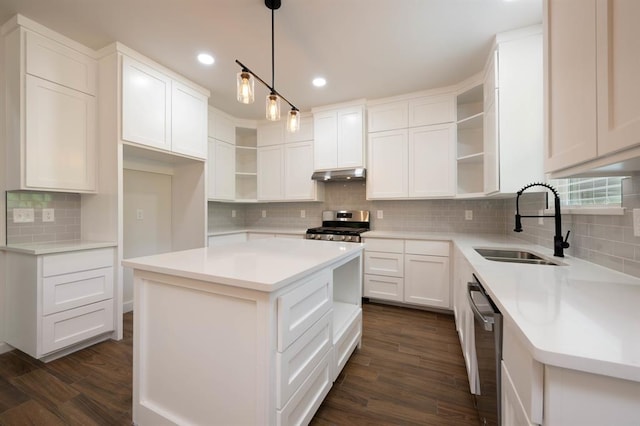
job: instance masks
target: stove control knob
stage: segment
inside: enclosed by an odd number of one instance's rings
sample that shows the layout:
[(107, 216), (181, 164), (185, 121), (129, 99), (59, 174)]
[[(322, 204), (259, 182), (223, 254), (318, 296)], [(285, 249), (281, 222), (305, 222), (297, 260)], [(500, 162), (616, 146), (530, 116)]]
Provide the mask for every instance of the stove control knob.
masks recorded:
[(343, 241), (347, 240), (348, 237), (344, 236), (342, 236), (339, 238)]
[(315, 240), (316, 239), (318, 240), (322, 238), (321, 234), (316, 234), (315, 236)]
[(332, 235), (328, 235), (327, 238), (328, 241), (332, 241), (334, 238), (334, 236)]
[(343, 240), (348, 242), (349, 241), (353, 240), (352, 239), (352, 237), (350, 236), (345, 236), (347, 237), (343, 237)]

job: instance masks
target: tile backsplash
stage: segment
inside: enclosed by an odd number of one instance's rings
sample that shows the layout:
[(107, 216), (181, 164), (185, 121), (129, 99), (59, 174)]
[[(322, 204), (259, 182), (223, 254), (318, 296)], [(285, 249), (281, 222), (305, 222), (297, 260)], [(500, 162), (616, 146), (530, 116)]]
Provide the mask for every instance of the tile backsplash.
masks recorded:
[[(379, 230), (394, 230), (412, 232), (450, 232), (501, 233), (505, 231), (505, 200), (418, 200), (370, 201), (366, 199), (365, 183), (360, 182), (325, 182), (325, 202), (237, 204), (209, 202), (209, 230), (213, 232), (238, 227), (264, 227), (304, 229), (321, 225), (321, 215), (323, 210), (347, 209), (352, 210), (370, 210), (372, 229)], [(465, 210), (472, 210), (473, 220), (465, 220)], [(236, 218), (231, 218), (231, 210), (236, 210)], [(382, 219), (378, 219), (378, 211), (381, 211)], [(305, 218), (301, 217), (303, 209)]]
[[(34, 243), (75, 240), (80, 239), (81, 229), (81, 198), (80, 194), (49, 192), (23, 191), (12, 191), (6, 193), (6, 205), (7, 213), (6, 218), (7, 244)], [(28, 208), (34, 210), (34, 221), (26, 223), (13, 223), (13, 208)], [(48, 208), (54, 209), (54, 222), (42, 222), (42, 210)]]
[[(564, 234), (571, 229), (569, 240), (571, 247), (564, 253), (622, 272), (635, 276), (640, 278), (640, 238), (633, 235), (633, 209), (640, 209), (640, 176), (634, 176), (623, 180), (622, 187), (624, 214), (620, 215), (592, 215), (562, 214), (562, 228)], [(544, 225), (539, 225), (536, 219), (523, 219), (523, 232), (518, 236), (532, 242), (546, 247), (553, 248), (554, 224), (553, 218), (544, 218)], [(540, 194), (525, 194), (521, 198), (521, 214), (537, 214), (537, 210), (544, 207), (544, 196)], [(514, 224), (511, 212), (504, 232), (511, 232)], [(510, 212), (515, 211), (515, 199), (509, 205)], [(526, 210), (522, 211), (523, 201), (525, 195), (524, 205)]]

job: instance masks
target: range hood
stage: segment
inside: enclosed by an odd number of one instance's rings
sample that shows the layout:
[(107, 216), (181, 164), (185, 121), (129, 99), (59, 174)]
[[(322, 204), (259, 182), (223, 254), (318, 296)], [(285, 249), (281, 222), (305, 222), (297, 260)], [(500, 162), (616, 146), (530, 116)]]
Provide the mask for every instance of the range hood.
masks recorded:
[(366, 176), (366, 170), (363, 168), (353, 168), (351, 169), (334, 170), (322, 171), (317, 171), (313, 173), (311, 179), (321, 181), (340, 181), (361, 180), (365, 180)]

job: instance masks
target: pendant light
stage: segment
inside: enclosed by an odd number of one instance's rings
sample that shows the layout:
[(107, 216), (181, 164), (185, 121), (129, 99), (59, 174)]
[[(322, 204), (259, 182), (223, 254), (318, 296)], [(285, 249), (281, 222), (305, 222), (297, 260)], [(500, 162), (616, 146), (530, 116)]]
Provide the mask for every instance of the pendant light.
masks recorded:
[(266, 118), (271, 121), (279, 121), (281, 117), (280, 99), (284, 100), (291, 108), (287, 118), (287, 130), (290, 132), (298, 132), (300, 125), (300, 118), (298, 109), (275, 89), (275, 56), (274, 33), (274, 20), (275, 10), (280, 8), (281, 4), (281, 0), (265, 0), (266, 7), (271, 10), (271, 37), (272, 69), (272, 80), (271, 85), (268, 84), (256, 74), (238, 60), (234, 61), (241, 67), (241, 71), (237, 75), (237, 100), (242, 103), (249, 104), (255, 101), (254, 82), (255, 78), (271, 91), (266, 98)]

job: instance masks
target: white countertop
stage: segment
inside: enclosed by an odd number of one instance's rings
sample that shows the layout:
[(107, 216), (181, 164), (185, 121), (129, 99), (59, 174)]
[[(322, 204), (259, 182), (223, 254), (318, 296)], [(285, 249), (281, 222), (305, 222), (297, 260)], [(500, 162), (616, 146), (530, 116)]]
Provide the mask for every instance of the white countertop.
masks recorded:
[[(445, 240), (452, 241), (459, 248), (470, 263), (485, 288), (504, 316), (515, 324), (520, 333), (521, 338), (536, 360), (545, 364), (640, 382), (640, 279), (574, 257), (554, 258), (552, 249), (534, 245), (518, 238), (506, 236), (435, 233), (402, 233), (379, 231), (370, 231), (364, 235), (366, 245), (366, 238), (391, 238)], [(524, 248), (565, 264), (565, 266), (531, 265), (498, 262), (487, 260), (475, 251), (476, 247)]]
[(213, 247), (194, 249), (123, 260), (124, 266), (147, 271), (182, 276), (193, 279), (250, 289), (269, 292), (277, 290), (301, 278), (344, 258), (355, 257), (363, 250), (363, 244), (316, 241), (300, 239), (282, 239), (275, 238), (228, 244), (221, 247)]
[(28, 243), (12, 244), (5, 246), (0, 246), (0, 250), (36, 255), (40, 255), (76, 251), (118, 246), (116, 242), (97, 241), (77, 240), (73, 240), (71, 241), (66, 241), (39, 243)]
[(208, 232), (206, 236), (218, 236), (234, 234), (243, 233), (265, 233), (272, 234), (295, 235), (305, 235), (307, 228), (301, 229), (284, 228), (262, 227), (257, 228), (248, 228), (232, 229), (212, 231)]

